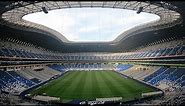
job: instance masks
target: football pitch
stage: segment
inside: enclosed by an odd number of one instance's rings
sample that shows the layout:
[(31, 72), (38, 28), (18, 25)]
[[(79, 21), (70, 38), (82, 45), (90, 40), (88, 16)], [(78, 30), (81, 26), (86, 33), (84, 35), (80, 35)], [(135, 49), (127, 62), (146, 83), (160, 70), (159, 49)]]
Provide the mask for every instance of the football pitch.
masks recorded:
[(97, 98), (105, 98), (118, 97), (122, 97), (124, 102), (125, 101), (132, 100), (136, 98), (141, 98), (141, 94), (143, 93), (155, 91), (155, 89), (154, 89), (129, 78), (126, 78), (119, 74), (113, 71), (71, 71), (66, 73), (61, 77), (46, 84), (37, 89), (32, 90), (30, 93), (35, 95), (41, 95), (44, 93), (49, 96), (56, 97), (60, 97), (62, 101), (63, 100), (72, 100), (76, 99), (81, 100), (94, 100)]

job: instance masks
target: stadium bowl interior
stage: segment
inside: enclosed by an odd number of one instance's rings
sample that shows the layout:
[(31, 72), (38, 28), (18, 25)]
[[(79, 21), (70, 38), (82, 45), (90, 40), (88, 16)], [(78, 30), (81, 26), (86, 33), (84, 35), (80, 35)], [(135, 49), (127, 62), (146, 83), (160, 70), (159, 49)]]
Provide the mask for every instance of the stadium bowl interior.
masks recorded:
[[(0, 1), (0, 87), (0, 105), (41, 105), (54, 104), (77, 105), (131, 105), (135, 104), (158, 105), (180, 105), (185, 103), (185, 30), (184, 24), (185, 12), (185, 2), (181, 1), (96, 1)], [(137, 26), (122, 33), (115, 39), (109, 42), (72, 42), (60, 33), (55, 30), (43, 25), (24, 20), (21, 17), (32, 13), (41, 12), (48, 15), (52, 10), (69, 8), (101, 8), (124, 9), (135, 11), (135, 15), (143, 12), (157, 15), (161, 18), (154, 22), (149, 23)]]

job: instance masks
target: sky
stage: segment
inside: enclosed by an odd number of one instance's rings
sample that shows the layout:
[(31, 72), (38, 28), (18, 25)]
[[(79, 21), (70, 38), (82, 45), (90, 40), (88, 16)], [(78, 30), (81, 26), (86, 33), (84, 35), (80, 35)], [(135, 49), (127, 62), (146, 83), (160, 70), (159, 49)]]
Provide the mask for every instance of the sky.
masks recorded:
[(67, 38), (69, 41), (78, 42), (107, 42), (112, 41), (117, 38), (120, 34), (127, 30), (139, 25), (145, 24), (146, 23), (155, 21), (160, 19), (160, 17), (154, 14), (153, 14), (142, 12), (139, 14), (136, 13), (136, 11), (123, 9), (103, 8), (70, 8), (66, 9), (60, 9), (48, 11), (48, 15), (43, 12), (39, 12), (26, 15), (22, 18), (25, 20), (44, 25), (57, 31)]

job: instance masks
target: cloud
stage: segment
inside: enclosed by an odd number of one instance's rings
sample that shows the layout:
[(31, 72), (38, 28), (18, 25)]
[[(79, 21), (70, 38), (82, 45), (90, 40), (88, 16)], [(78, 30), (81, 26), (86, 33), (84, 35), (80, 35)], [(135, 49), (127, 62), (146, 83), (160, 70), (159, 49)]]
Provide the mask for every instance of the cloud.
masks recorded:
[(136, 14), (136, 11), (119, 9), (97, 8), (72, 8), (68, 9), (64, 9), (48, 11), (50, 12), (48, 14), (44, 14), (43, 12), (31, 14), (24, 16), (23, 19), (33, 22), (41, 24), (53, 29), (59, 32), (63, 35), (68, 39), (72, 41), (84, 41), (82, 42), (89, 41), (95, 41), (93, 42), (100, 41), (111, 41), (115, 39), (119, 34), (123, 33), (123, 31), (127, 30), (135, 26), (136, 26), (149, 22), (154, 21), (159, 19), (159, 17), (158, 16), (153, 14), (145, 13)]

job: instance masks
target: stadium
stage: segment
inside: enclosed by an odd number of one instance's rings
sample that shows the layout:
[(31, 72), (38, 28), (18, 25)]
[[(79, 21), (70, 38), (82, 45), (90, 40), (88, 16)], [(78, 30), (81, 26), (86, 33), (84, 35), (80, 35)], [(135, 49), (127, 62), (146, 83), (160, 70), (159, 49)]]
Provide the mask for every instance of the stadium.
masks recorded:
[[(185, 11), (185, 2), (175, 1), (0, 1), (0, 91), (0, 105), (90, 105), (181, 105), (185, 103), (185, 29), (184, 25)], [(49, 26), (28, 20), (25, 18), (30, 15), (31, 18), (39, 19), (34, 13), (38, 13), (45, 14), (38, 21), (45, 21), (49, 23)], [(54, 19), (59, 16), (46, 20), (49, 16), (55, 10), (67, 11), (66, 14), (61, 14), (62, 18)], [(97, 12), (104, 17), (102, 21), (97, 20), (88, 22), (85, 20), (89, 17), (93, 19), (100, 19), (100, 16), (96, 16)], [(63, 31), (68, 30), (70, 33), (63, 33), (50, 27), (52, 26), (56, 27), (58, 23)], [(77, 25), (73, 31), (72, 26), (77, 18), (81, 20), (78, 27)], [(133, 22), (134, 26), (127, 28), (124, 26), (128, 26), (127, 21)], [(78, 14), (78, 9), (84, 9), (87, 13)], [(69, 11), (73, 11), (72, 17), (69, 17)], [(112, 24), (104, 23), (110, 19)], [(135, 25), (135, 20), (142, 24)], [(102, 24), (105, 31), (100, 30)], [(127, 16), (123, 22), (122, 20), (123, 16)], [(77, 39), (83, 35), (83, 40)], [(107, 9), (111, 13), (103, 12)], [(79, 28), (84, 25), (85, 29)], [(92, 34), (88, 31), (97, 32)], [(97, 9), (96, 12), (90, 10)], [(115, 12), (120, 10), (122, 13)], [(90, 40), (90, 37), (96, 37)], [(63, 26), (67, 25), (68, 29)], [(121, 18), (117, 17), (121, 14)], [(129, 17), (131, 16), (139, 16), (137, 17)], [(93, 25), (97, 23), (95, 28)], [(79, 34), (78, 32), (84, 32)], [(69, 39), (70, 37), (75, 39)], [(108, 13), (109, 15), (103, 14)]]

